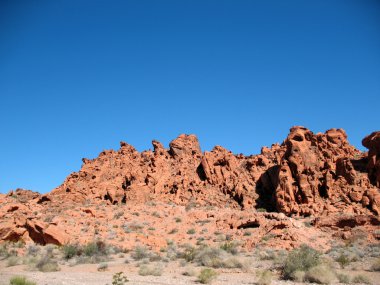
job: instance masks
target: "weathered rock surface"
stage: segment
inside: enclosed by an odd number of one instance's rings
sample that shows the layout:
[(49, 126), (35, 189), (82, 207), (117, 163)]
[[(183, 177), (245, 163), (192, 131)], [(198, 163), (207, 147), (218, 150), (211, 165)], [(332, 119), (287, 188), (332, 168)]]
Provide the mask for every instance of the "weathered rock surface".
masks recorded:
[(369, 177), (372, 183), (379, 188), (380, 188), (380, 132), (373, 132), (372, 134), (364, 138), (362, 142), (363, 146), (364, 146), (369, 149), (368, 156), (368, 164), (367, 168)]
[[(164, 245), (168, 232), (173, 229), (173, 222), (164, 222), (169, 218), (160, 217), (160, 211), (164, 211), (167, 217), (182, 216), (186, 221), (181, 227), (207, 220), (208, 228), (223, 231), (236, 238), (242, 238), (244, 229), (253, 229), (256, 235), (246, 239), (245, 246), (251, 248), (269, 234), (275, 237), (272, 241), (272, 246), (293, 247), (302, 242), (307, 242), (313, 230), (329, 227), (341, 231), (338, 225), (341, 214), (351, 215), (356, 227), (363, 227), (371, 233), (370, 227), (378, 227), (377, 223), (380, 212), (380, 132), (372, 133), (363, 140), (363, 145), (369, 149), (368, 155), (359, 151), (348, 143), (346, 133), (340, 129), (332, 129), (324, 133), (315, 134), (303, 127), (293, 127), (283, 143), (273, 145), (269, 148), (263, 147), (260, 154), (250, 156), (236, 155), (220, 146), (202, 153), (197, 137), (193, 135), (181, 135), (170, 143), (168, 150), (158, 141), (152, 141), (153, 149), (139, 153), (135, 148), (124, 142), (120, 142), (120, 149), (103, 151), (94, 159), (83, 159), (82, 170), (70, 174), (62, 184), (51, 192), (44, 195), (21, 189), (0, 196), (0, 240), (17, 240), (32, 241), (42, 244), (50, 243), (59, 244), (76, 241), (85, 242), (95, 238), (104, 238), (109, 235), (119, 237), (114, 243), (119, 244), (128, 238), (128, 245), (133, 245), (136, 240), (158, 248)], [(123, 231), (124, 224), (139, 216), (146, 223), (151, 220), (162, 228), (156, 236)], [(316, 218), (313, 228), (306, 227), (293, 219), (299, 216)], [(162, 205), (156, 207), (154, 217), (147, 214), (148, 205), (153, 203)], [(187, 242), (187, 234), (181, 233), (174, 237), (179, 242)], [(369, 221), (362, 225), (363, 217)], [(272, 213), (257, 213), (265, 210)], [(191, 213), (193, 206), (198, 210)], [(208, 212), (209, 206), (215, 210)], [(112, 223), (115, 229), (110, 229)]]

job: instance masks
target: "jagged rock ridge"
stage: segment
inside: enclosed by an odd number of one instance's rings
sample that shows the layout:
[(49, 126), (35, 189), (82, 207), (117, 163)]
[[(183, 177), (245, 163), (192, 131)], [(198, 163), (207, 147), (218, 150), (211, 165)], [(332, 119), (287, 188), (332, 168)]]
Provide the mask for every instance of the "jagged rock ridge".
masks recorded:
[[(252, 226), (257, 230), (255, 238), (250, 239), (245, 243), (252, 248), (268, 231), (277, 234), (282, 246), (288, 241), (290, 247), (307, 240), (311, 233), (288, 217), (297, 216), (309, 216), (315, 218), (314, 225), (318, 227), (333, 227), (338, 230), (340, 224), (347, 230), (346, 224), (365, 227), (369, 233), (372, 226), (378, 227), (380, 223), (379, 215), (380, 197), (380, 132), (375, 132), (363, 139), (363, 145), (369, 149), (368, 153), (361, 152), (348, 143), (346, 133), (340, 129), (332, 129), (322, 133), (315, 134), (303, 127), (293, 127), (283, 143), (273, 145), (269, 148), (263, 147), (260, 154), (250, 156), (236, 155), (218, 145), (210, 152), (202, 152), (195, 135), (181, 135), (170, 143), (169, 149), (165, 149), (159, 141), (152, 141), (153, 151), (139, 152), (133, 147), (122, 141), (119, 150), (105, 150), (95, 159), (83, 159), (82, 170), (70, 174), (62, 184), (51, 192), (45, 195), (23, 190), (12, 191), (7, 195), (0, 195), (0, 240), (30, 240), (42, 244), (52, 243), (61, 244), (75, 240), (85, 241), (100, 235), (106, 235), (108, 222), (116, 220), (107, 214), (107, 209), (114, 211), (114, 205), (124, 205), (128, 209), (143, 209), (150, 201), (159, 202), (165, 205), (179, 205), (179, 214), (184, 205), (196, 204), (203, 206), (209, 205), (219, 209), (216, 213), (189, 213), (189, 220), (212, 219), (217, 228), (241, 236), (241, 229)], [(164, 237), (158, 236), (154, 238), (145, 238), (145, 242), (153, 246), (162, 245)], [(93, 233), (77, 232), (86, 223)], [(257, 213), (264, 209), (270, 213), (264, 215)], [(103, 207), (104, 213), (100, 213), (99, 207)], [(119, 232), (124, 240), (125, 233)], [(350, 235), (344, 231), (345, 238)]]

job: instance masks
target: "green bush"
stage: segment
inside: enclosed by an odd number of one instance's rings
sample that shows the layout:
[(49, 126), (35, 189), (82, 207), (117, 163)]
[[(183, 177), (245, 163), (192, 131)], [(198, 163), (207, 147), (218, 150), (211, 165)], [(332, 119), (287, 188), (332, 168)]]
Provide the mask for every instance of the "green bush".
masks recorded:
[(351, 260), (348, 255), (342, 252), (335, 260), (336, 261), (340, 264), (341, 268), (343, 269), (348, 265), (350, 264)]
[(320, 264), (316, 266), (309, 269), (306, 273), (305, 278), (307, 281), (316, 283), (321, 284), (330, 284), (334, 281), (335, 277), (335, 274), (329, 266)]
[(78, 245), (70, 244), (66, 244), (68, 245), (64, 245), (61, 249), (63, 253), (64, 258), (67, 260), (72, 258), (77, 255), (79, 255), (81, 254), (81, 250), (79, 246)]
[(145, 247), (141, 246), (136, 246), (134, 250), (131, 255), (131, 257), (135, 260), (141, 260), (145, 258), (149, 258), (150, 254), (149, 250)]
[(235, 242), (229, 241), (224, 243), (219, 247), (223, 250), (234, 255), (238, 253), (238, 248), (237, 250), (238, 244)]
[(292, 250), (287, 257), (284, 263), (283, 270), (283, 274), (285, 278), (290, 279), (292, 278), (294, 272), (298, 271), (302, 271), (306, 272), (311, 268), (316, 266), (320, 264), (320, 253), (313, 249), (303, 244), (300, 248)]
[(36, 283), (28, 280), (24, 277), (22, 276), (15, 276), (10, 279), (9, 285), (36, 285)]
[(212, 269), (208, 268), (204, 268), (206, 269), (202, 269), (198, 277), (199, 282), (203, 284), (207, 284), (212, 282), (217, 276), (218, 275), (217, 272)]

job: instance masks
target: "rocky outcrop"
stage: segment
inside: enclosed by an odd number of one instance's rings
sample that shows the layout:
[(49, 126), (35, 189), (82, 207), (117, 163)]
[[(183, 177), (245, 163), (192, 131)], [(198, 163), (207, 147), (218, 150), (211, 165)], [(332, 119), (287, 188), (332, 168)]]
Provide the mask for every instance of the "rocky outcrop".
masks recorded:
[[(107, 225), (122, 213), (108, 214), (108, 209), (117, 210), (119, 206), (130, 209), (143, 208), (150, 203), (162, 203), (191, 209), (195, 205), (215, 208), (218, 214), (214, 216), (217, 229), (225, 229), (239, 236), (245, 228), (256, 228), (256, 238), (246, 242), (249, 248), (270, 232), (289, 247), (296, 246), (299, 241), (307, 241), (311, 232), (297, 223), (291, 216), (309, 216), (321, 218), (314, 224), (319, 227), (334, 226), (340, 221), (334, 221), (342, 212), (353, 217), (356, 226), (360, 227), (364, 216), (370, 221), (377, 221), (380, 214), (380, 132), (373, 133), (362, 141), (369, 150), (368, 155), (356, 149), (348, 143), (346, 133), (339, 128), (316, 134), (303, 127), (292, 127), (288, 136), (282, 144), (273, 144), (270, 148), (263, 147), (260, 154), (251, 156), (237, 155), (220, 146), (216, 146), (210, 151), (202, 152), (197, 137), (193, 135), (181, 135), (170, 143), (168, 150), (158, 141), (152, 141), (153, 150), (139, 152), (132, 146), (124, 142), (120, 142), (120, 149), (103, 151), (94, 159), (84, 159), (80, 171), (70, 174), (62, 184), (51, 192), (44, 195), (21, 189), (0, 196), (0, 240), (17, 240), (32, 241), (42, 244), (50, 243), (63, 244), (73, 239), (73, 234), (83, 242), (91, 240), (99, 233), (105, 235), (113, 232)], [(152, 240), (136, 233), (134, 238), (161, 246), (163, 238)], [(210, 218), (203, 212), (195, 216), (189, 215), (189, 219), (200, 220)], [(125, 233), (120, 230), (117, 234), (124, 238)], [(272, 212), (258, 215), (263, 211)], [(367, 226), (377, 226), (370, 222)], [(119, 222), (118, 229), (124, 226)]]
[[(79, 172), (71, 174), (62, 185), (51, 193), (50, 199), (70, 199), (77, 202), (88, 200), (106, 200), (113, 204), (133, 202), (145, 202), (152, 199), (170, 201), (179, 204), (186, 204), (192, 199), (201, 203), (222, 206), (229, 202), (234, 207), (243, 209), (260, 208), (282, 212), (288, 215), (312, 215), (345, 210), (354, 213), (368, 213), (368, 208), (378, 215), (379, 211), (378, 189), (369, 183), (365, 167), (367, 157), (348, 143), (346, 133), (340, 129), (332, 129), (323, 134), (315, 134), (303, 127), (293, 127), (282, 145), (275, 144), (270, 148), (263, 148), (261, 154), (253, 156), (236, 155), (220, 146), (216, 146), (212, 151), (202, 153), (197, 138), (193, 135), (181, 135), (170, 143), (170, 148), (166, 150), (160, 142), (152, 141), (154, 151), (137, 152), (132, 146), (122, 142), (119, 151), (105, 151), (93, 160), (83, 159), (84, 164)], [(377, 181), (378, 169), (378, 136), (374, 134), (362, 142), (371, 149), (368, 169), (371, 181)]]
[(363, 146), (364, 146), (369, 149), (368, 156), (368, 166), (367, 164), (368, 175), (372, 184), (379, 188), (380, 188), (380, 132), (373, 132), (372, 134), (364, 138), (362, 142)]

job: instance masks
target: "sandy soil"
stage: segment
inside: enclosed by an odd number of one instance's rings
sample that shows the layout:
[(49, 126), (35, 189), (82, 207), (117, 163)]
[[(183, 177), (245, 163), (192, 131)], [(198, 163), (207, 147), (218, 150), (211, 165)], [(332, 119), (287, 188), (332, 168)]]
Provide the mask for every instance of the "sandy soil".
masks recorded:
[[(98, 264), (82, 264), (71, 266), (66, 262), (60, 265), (60, 271), (46, 273), (35, 271), (30, 271), (26, 265), (19, 265), (10, 267), (6, 267), (6, 263), (4, 260), (0, 262), (0, 285), (9, 285), (9, 279), (13, 276), (24, 276), (40, 285), (83, 285), (87, 284), (96, 285), (101, 285), (112, 284), (112, 275), (117, 272), (122, 272), (127, 276), (129, 280), (128, 284), (166, 284), (170, 285), (191, 284), (200, 284), (198, 280), (197, 276), (202, 268), (193, 264), (186, 264), (182, 267), (180, 261), (160, 262), (163, 267), (163, 271), (161, 276), (140, 276), (138, 272), (139, 271), (138, 262), (132, 261), (127, 264), (125, 262), (126, 258), (114, 257), (112, 261), (107, 262), (108, 266), (106, 271), (98, 272)], [(245, 269), (215, 269), (219, 274), (212, 284), (257, 284), (258, 279), (256, 272), (264, 269), (268, 269), (272, 267), (272, 261), (267, 261), (255, 260), (254, 257), (245, 256), (241, 257), (247, 265)], [(373, 285), (380, 285), (380, 272), (371, 272), (367, 270), (368, 265), (361, 262), (352, 263), (346, 270), (337, 269), (338, 272), (347, 274), (351, 276), (361, 274), (367, 276), (371, 280)], [(278, 272), (275, 271), (271, 285), (294, 284), (304, 284), (284, 280), (280, 280)], [(190, 272), (194, 276), (185, 276), (183, 272)], [(333, 284), (339, 284), (337, 281)]]

